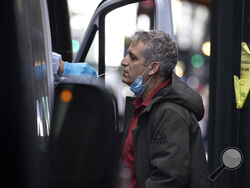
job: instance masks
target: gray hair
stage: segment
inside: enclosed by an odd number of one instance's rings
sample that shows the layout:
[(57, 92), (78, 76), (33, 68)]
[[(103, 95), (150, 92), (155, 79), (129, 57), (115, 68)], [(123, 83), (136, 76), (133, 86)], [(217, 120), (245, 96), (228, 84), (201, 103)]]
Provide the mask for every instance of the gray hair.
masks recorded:
[(152, 30), (148, 31), (150, 32), (142, 31), (137, 31), (132, 37), (132, 42), (135, 43), (142, 42), (142, 43), (147, 45), (147, 46), (142, 53), (146, 60), (145, 65), (149, 65), (151, 62), (158, 61), (160, 64), (160, 72), (161, 76), (168, 77), (169, 77), (175, 67), (177, 63), (178, 53), (178, 49), (176, 44), (169, 35), (162, 31)]

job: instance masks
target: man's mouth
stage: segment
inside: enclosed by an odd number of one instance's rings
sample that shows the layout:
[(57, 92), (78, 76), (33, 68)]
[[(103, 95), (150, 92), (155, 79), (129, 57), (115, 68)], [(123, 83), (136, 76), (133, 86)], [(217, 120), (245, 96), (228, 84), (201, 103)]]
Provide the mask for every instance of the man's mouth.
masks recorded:
[(127, 74), (129, 73), (125, 70), (123, 70), (123, 75)]
[(123, 71), (123, 72), (127, 73), (129, 72), (124, 69), (123, 70)]

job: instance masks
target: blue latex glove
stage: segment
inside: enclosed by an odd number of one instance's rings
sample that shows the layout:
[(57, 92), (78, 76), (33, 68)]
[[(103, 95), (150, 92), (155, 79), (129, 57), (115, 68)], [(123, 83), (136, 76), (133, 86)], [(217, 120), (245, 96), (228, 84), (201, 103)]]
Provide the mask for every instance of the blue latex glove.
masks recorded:
[(73, 63), (65, 62), (64, 69), (64, 71), (62, 75), (66, 79), (68, 79), (64, 81), (67, 81), (81, 83), (90, 83), (94, 84), (98, 82), (98, 80), (96, 72), (93, 67), (92, 67), (87, 63)]

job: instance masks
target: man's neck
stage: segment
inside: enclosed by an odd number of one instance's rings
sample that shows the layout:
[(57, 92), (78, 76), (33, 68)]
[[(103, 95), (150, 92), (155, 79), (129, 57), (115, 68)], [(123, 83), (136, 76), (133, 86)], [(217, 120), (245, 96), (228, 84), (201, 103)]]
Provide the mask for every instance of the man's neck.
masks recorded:
[(163, 78), (156, 77), (152, 78), (152, 79), (149, 84), (145, 91), (143, 92), (142, 97), (143, 101), (146, 99), (148, 95), (150, 95), (152, 91), (160, 85), (164, 79)]

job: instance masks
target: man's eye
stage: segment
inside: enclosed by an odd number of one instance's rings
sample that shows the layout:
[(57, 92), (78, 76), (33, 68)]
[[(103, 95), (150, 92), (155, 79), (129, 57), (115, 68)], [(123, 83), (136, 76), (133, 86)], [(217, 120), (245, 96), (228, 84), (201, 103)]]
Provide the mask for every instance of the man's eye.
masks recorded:
[(130, 59), (133, 61), (137, 60), (137, 58), (133, 53), (129, 52), (128, 52)]
[(134, 56), (131, 56), (131, 60), (133, 60), (133, 61), (138, 59)]

